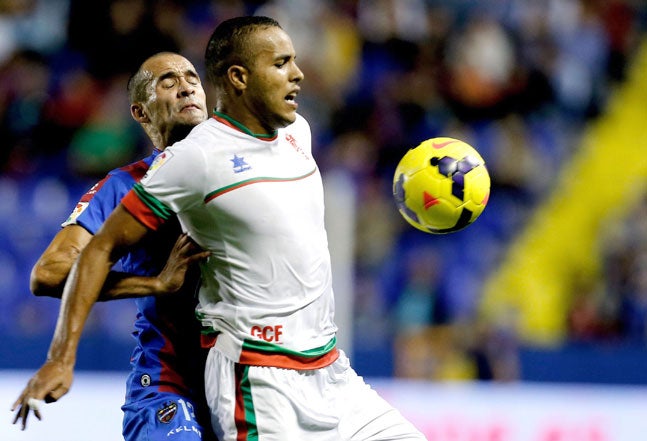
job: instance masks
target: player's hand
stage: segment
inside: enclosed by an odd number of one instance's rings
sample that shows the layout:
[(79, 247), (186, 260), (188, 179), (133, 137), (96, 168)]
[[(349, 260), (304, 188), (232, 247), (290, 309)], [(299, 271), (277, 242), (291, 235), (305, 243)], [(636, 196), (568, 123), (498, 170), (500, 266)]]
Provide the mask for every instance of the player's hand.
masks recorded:
[(11, 411), (17, 411), (13, 423), (16, 424), (20, 419), (23, 431), (24, 430), (31, 410), (39, 421), (42, 417), (40, 411), (39, 406), (43, 401), (47, 403), (55, 402), (69, 391), (73, 378), (73, 370), (74, 366), (60, 362), (48, 360), (30, 380), (27, 385), (13, 405)]
[(211, 252), (202, 250), (186, 233), (182, 233), (178, 238), (162, 271), (158, 276), (162, 289), (162, 293), (175, 293), (183, 286), (186, 274), (189, 268), (193, 263), (207, 259)]

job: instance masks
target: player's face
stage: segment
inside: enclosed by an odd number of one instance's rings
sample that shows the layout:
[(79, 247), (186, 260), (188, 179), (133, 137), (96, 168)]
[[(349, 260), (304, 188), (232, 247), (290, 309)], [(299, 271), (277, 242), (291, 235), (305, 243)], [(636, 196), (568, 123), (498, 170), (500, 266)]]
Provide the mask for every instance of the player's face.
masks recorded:
[(299, 84), (304, 76), (295, 61), (295, 51), (290, 38), (283, 30), (277, 27), (271, 27), (259, 31), (251, 37), (250, 45), (253, 49), (254, 56), (249, 71), (246, 94), (248, 104), (248, 108), (262, 128), (267, 133), (295, 122), (298, 105), (296, 99), (300, 89)]
[(199, 77), (194, 67), (188, 60), (181, 56), (173, 54), (165, 54), (151, 59), (146, 68), (152, 72), (153, 78), (149, 87), (151, 92), (146, 106), (151, 124), (157, 128), (167, 141), (171, 133), (179, 127), (192, 127), (206, 120), (207, 116), (206, 96)]

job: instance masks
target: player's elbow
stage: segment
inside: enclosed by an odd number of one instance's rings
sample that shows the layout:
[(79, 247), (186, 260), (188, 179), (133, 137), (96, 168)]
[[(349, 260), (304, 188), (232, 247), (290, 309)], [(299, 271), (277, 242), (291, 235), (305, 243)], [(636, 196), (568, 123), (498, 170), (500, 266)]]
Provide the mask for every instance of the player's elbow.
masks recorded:
[(47, 266), (37, 262), (31, 271), (29, 285), (30, 283), (30, 291), (36, 296), (43, 296), (61, 298), (62, 292), (66, 277), (51, 271)]

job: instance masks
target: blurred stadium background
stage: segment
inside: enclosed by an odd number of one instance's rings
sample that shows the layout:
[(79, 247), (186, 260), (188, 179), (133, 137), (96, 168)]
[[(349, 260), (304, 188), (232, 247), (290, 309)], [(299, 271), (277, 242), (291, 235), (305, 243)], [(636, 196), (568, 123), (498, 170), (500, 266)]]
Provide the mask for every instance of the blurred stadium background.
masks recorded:
[[(633, 441), (647, 433), (647, 170), (647, 4), (641, 0), (280, 0), (269, 1), (145, 0), (0, 0), (0, 267), (0, 396), (8, 409), (30, 375), (43, 362), (58, 313), (58, 300), (31, 297), (28, 287), (30, 269), (84, 190), (108, 170), (145, 155), (150, 144), (129, 114), (125, 87), (128, 76), (146, 56), (161, 50), (179, 51), (202, 69), (204, 47), (213, 28), (220, 20), (243, 13), (275, 16), (292, 36), (305, 77), (299, 108), (312, 124), (315, 152), (325, 178), (342, 346), (351, 354), (355, 368), (416, 420), (431, 440)], [(433, 136), (454, 136), (477, 147), (489, 166), (493, 184), (489, 205), (478, 221), (464, 231), (445, 236), (426, 235), (408, 226), (393, 207), (390, 182), (397, 162), (407, 149)], [(73, 428), (77, 421), (98, 414), (96, 432), (109, 440), (119, 436), (121, 397), (132, 343), (133, 303), (123, 301), (97, 305), (87, 326), (78, 359), (79, 378), (63, 403), (46, 410), (46, 420), (24, 433), (8, 427), (9, 439), (86, 440)]]

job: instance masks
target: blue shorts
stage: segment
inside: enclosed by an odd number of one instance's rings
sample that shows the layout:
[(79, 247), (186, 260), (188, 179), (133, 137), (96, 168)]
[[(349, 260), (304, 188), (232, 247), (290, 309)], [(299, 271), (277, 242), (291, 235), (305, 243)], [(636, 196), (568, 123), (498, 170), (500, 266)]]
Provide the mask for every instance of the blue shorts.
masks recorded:
[(192, 401), (180, 395), (169, 393), (157, 393), (147, 398), (125, 404), (122, 408), (124, 413), (123, 426), (124, 441), (215, 441), (216, 439), (211, 428), (208, 413), (198, 412)]

